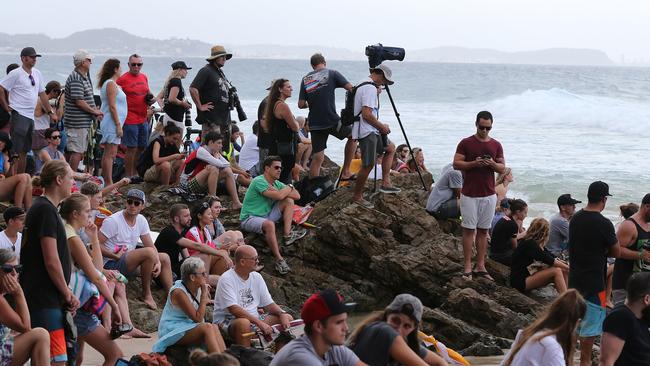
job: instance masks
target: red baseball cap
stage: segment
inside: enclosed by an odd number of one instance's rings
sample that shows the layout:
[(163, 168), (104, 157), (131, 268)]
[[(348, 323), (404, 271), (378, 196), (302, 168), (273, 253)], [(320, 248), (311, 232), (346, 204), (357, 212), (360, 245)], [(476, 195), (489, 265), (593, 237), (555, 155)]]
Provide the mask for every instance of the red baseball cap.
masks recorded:
[(353, 303), (343, 303), (343, 297), (335, 291), (330, 289), (326, 289), (309, 297), (303, 305), (301, 312), (301, 317), (306, 324), (311, 324), (315, 321), (319, 320), (323, 320), (331, 316), (349, 312), (357, 305)]

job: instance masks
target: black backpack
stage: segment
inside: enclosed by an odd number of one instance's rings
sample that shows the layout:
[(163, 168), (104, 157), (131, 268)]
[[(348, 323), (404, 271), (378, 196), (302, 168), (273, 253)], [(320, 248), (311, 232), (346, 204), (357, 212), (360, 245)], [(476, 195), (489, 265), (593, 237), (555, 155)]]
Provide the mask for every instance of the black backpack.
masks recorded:
[(273, 354), (266, 351), (261, 350), (254, 348), (249, 348), (238, 345), (233, 345), (225, 351), (239, 360), (241, 366), (268, 366), (273, 359)]
[(295, 203), (300, 206), (305, 206), (310, 203), (314, 203), (322, 200), (334, 191), (336, 187), (332, 181), (328, 176), (322, 176), (311, 178), (307, 176), (297, 183), (295, 188), (300, 194), (301, 198), (297, 201)]
[(347, 126), (351, 125), (355, 122), (359, 121), (361, 112), (355, 115), (354, 112), (354, 105), (355, 97), (357, 89), (362, 86), (370, 84), (376, 85), (372, 82), (367, 81), (355, 86), (350, 90), (346, 92), (345, 101), (345, 107), (341, 111), (341, 123), (343, 126)]

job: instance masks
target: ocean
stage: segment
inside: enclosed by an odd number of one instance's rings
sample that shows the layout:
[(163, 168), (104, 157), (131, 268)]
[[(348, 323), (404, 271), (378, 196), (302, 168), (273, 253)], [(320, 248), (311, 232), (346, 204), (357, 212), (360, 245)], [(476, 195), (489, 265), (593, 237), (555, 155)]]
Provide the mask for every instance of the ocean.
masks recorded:
[[(604, 214), (614, 221), (619, 221), (618, 205), (628, 202), (639, 203), (644, 194), (650, 192), (650, 165), (648, 161), (650, 138), (650, 69), (644, 68), (418, 63), (408, 62), (408, 54), (405, 62), (388, 61), (396, 81), (391, 90), (398, 111), (412, 147), (424, 148), (426, 166), (437, 179), (441, 168), (452, 161), (457, 142), (475, 132), (474, 119), (479, 110), (490, 110), (495, 117), (491, 135), (503, 144), (507, 165), (512, 168), (515, 181), (511, 184), (508, 196), (523, 199), (529, 203), (529, 218), (548, 217), (557, 211), (556, 200), (560, 194), (569, 193), (586, 203), (586, 192), (590, 181), (601, 180), (608, 182), (612, 195)], [(269, 60), (232, 58), (225, 66), (226, 75), (237, 88), (244, 108), (250, 119), (238, 124), (248, 134), (256, 117), (257, 107), (272, 79), (283, 77), (292, 81), (295, 94), (287, 101), (296, 115), (306, 115), (307, 111), (297, 109), (298, 90), (301, 77), (311, 70), (308, 60)], [(71, 55), (45, 55), (36, 63), (46, 79), (64, 82), (73, 67)], [(160, 90), (174, 60), (166, 57), (144, 57), (143, 72), (147, 74), (154, 94)], [(368, 63), (359, 61), (332, 61), (327, 66), (339, 71), (353, 84), (368, 76)], [(380, 120), (391, 125), (391, 139), (397, 144), (405, 142), (387, 96), (381, 93)], [(344, 144), (330, 137), (327, 153), (334, 161), (342, 162)], [(185, 58), (186, 63), (193, 68), (183, 83), (187, 89), (196, 72), (206, 63), (202, 58)], [(90, 72), (95, 75), (107, 57), (96, 56)], [(20, 61), (15, 55), (0, 55), (1, 66)], [(337, 107), (342, 109), (344, 94), (342, 89), (337, 92)], [(123, 71), (127, 70), (127, 57), (121, 57)]]

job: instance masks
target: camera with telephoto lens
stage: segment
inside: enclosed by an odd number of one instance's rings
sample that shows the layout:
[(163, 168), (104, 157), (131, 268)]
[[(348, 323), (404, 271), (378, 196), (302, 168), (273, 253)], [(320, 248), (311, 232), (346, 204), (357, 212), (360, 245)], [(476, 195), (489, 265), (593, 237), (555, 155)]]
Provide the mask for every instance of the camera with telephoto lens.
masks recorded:
[(236, 108), (239, 121), (245, 121), (247, 118), (247, 116), (241, 105), (239, 97), (237, 93), (237, 90), (234, 86), (229, 89), (229, 108), (232, 110)]
[(370, 68), (373, 68), (379, 65), (386, 60), (392, 60), (403, 61), (405, 56), (405, 48), (383, 46), (380, 42), (379, 44), (367, 46), (365, 50), (365, 54), (368, 58)]

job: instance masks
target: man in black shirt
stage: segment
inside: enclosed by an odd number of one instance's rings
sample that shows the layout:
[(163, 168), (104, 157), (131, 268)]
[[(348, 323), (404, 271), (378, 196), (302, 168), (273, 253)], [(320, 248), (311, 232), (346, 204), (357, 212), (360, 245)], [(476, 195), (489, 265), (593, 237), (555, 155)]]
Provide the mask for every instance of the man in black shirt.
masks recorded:
[(650, 365), (650, 333), (647, 322), (642, 320), (650, 308), (650, 272), (642, 272), (634, 274), (627, 282), (627, 299), (624, 305), (617, 306), (606, 318), (603, 325), (604, 332), (602, 337), (600, 366), (645, 366)]
[[(191, 214), (187, 205), (183, 204), (174, 204), (170, 209), (170, 225), (164, 228), (158, 236), (154, 244), (158, 252), (168, 254), (170, 258), (171, 268), (176, 277), (180, 279), (180, 266), (183, 260), (189, 256), (187, 248), (210, 255), (211, 258), (223, 258), (223, 251), (219, 251), (208, 246), (191, 240), (185, 237), (185, 235), (191, 224)], [(218, 280), (218, 276), (210, 276), (211, 285), (216, 287), (216, 283)], [(227, 258), (227, 262), (231, 259)]]
[(602, 334), (602, 326), (606, 311), (606, 301), (605, 290), (607, 257), (618, 257), (620, 250), (613, 224), (601, 214), (605, 207), (609, 193), (609, 186), (600, 180), (589, 185), (587, 206), (574, 215), (569, 225), (569, 252), (570, 258), (569, 287), (577, 289), (587, 302), (587, 313), (581, 323), (579, 330), (581, 354), (581, 366), (591, 365), (591, 354), (595, 338)]
[(73, 172), (67, 162), (59, 160), (50, 160), (44, 166), (40, 177), (44, 194), (36, 199), (26, 215), (23, 241), (20, 258), (23, 269), (20, 280), (30, 312), (32, 327), (42, 327), (48, 330), (50, 337), (50, 357), (53, 365), (62, 365), (68, 360), (64, 330), (64, 310), (75, 311), (80, 303), (68, 286), (72, 268), (72, 261), (68, 247), (64, 225), (58, 213), (57, 207), (62, 200), (69, 196), (73, 182)]

